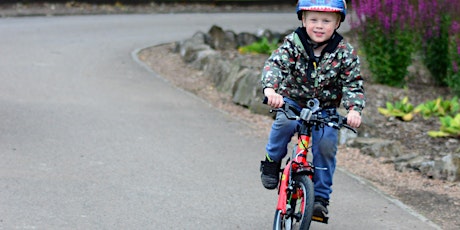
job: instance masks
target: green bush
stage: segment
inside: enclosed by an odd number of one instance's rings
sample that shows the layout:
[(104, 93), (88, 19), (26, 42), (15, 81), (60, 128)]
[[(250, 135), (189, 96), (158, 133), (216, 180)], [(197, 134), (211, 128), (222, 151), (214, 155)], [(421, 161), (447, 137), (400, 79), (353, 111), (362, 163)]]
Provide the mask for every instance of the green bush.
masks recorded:
[(428, 69), (438, 85), (447, 86), (455, 93), (460, 96), (460, 75), (459, 71), (460, 57), (460, 7), (460, 1), (456, 0), (395, 0), (391, 1), (373, 0), (353, 0), (352, 7), (357, 16), (352, 21), (352, 26), (356, 31), (371, 72), (376, 82), (392, 86), (400, 86), (404, 85), (407, 73), (406, 69), (412, 62), (410, 57), (416, 51), (420, 51), (423, 62)]
[(448, 55), (446, 56), (449, 52), (449, 29), (451, 21), (449, 15), (441, 15), (439, 25), (437, 25), (436, 30), (425, 36), (423, 48), (423, 61), (426, 66), (431, 73), (436, 83), (441, 86), (447, 86), (446, 78), (447, 76), (447, 70), (450, 64), (450, 60)]
[(239, 52), (243, 54), (248, 53), (268, 54), (271, 54), (273, 50), (277, 49), (278, 48), (278, 44), (276, 40), (275, 40), (271, 42), (268, 41), (268, 38), (264, 37), (262, 39), (249, 45), (240, 47), (238, 49)]
[[(456, 36), (451, 38), (449, 45), (449, 56), (451, 61), (451, 65), (448, 66), (447, 75), (447, 79), (446, 77), (445, 81), (448, 86), (452, 91), (454, 93), (458, 96), (460, 96), (460, 36), (457, 32)], [(456, 23), (458, 24), (454, 24), (454, 26), (458, 26), (457, 31), (459, 31), (460, 33), (460, 24)]]
[(378, 108), (378, 111), (383, 115), (389, 117), (395, 117), (403, 121), (410, 121), (413, 119), (414, 115), (414, 107), (409, 101), (408, 97), (404, 97), (403, 99), (395, 102), (394, 103), (386, 102), (386, 108)]
[(397, 30), (390, 34), (386, 34), (378, 28), (373, 26), (369, 26), (366, 32), (361, 35), (360, 43), (365, 54), (365, 59), (367, 60), (373, 79), (375, 82), (391, 86), (400, 87), (405, 87), (405, 80), (408, 73), (407, 67), (412, 63), (411, 55), (414, 50), (413, 41), (414, 40), (412, 34), (401, 30)]
[(450, 100), (445, 100), (441, 97), (438, 97), (438, 98), (434, 100), (428, 101), (419, 105), (415, 108), (415, 112), (420, 114), (426, 119), (433, 116), (441, 117), (446, 116), (453, 116), (459, 111), (460, 107), (459, 100), (458, 102), (458, 97), (454, 97)]
[(430, 131), (429, 130), (428, 135), (432, 137), (449, 137), (460, 138), (460, 114), (458, 114), (454, 116), (450, 116), (440, 117), (441, 126), (439, 131)]
[(391, 86), (402, 87), (406, 84), (405, 80), (408, 73), (407, 68), (412, 62), (411, 55), (416, 50), (418, 37), (414, 27), (408, 17), (411, 13), (411, 8), (403, 7), (399, 5), (409, 5), (408, 0), (393, 1), (383, 4), (379, 1), (357, 1), (352, 1), (352, 6), (357, 15), (357, 20), (352, 21), (352, 26), (357, 32), (359, 42), (365, 55), (365, 59), (368, 63), (372, 75), (375, 82)]

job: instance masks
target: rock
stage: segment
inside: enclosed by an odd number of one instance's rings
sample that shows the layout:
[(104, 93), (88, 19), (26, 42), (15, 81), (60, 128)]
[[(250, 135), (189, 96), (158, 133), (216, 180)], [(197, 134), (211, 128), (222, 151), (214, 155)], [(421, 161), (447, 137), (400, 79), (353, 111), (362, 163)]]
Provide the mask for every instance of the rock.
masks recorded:
[(253, 34), (245, 32), (244, 32), (237, 35), (237, 41), (239, 46), (246, 46), (258, 41), (259, 37)]
[[(232, 99), (234, 103), (250, 108), (251, 104), (253, 104), (254, 99), (258, 97), (258, 99), (263, 98), (261, 86), (257, 87), (260, 83), (260, 78), (259, 73), (247, 68), (240, 72), (240, 76), (234, 85), (232, 92), (233, 97)], [(258, 100), (259, 102), (262, 100)]]
[(460, 163), (460, 154), (449, 154), (441, 159), (440, 163), (439, 161), (440, 168), (437, 168), (438, 177), (443, 178), (444, 178), (449, 181), (459, 181), (460, 177), (460, 169), (459, 171)]
[(416, 171), (420, 171), (420, 166), (427, 160), (417, 152), (412, 152), (407, 154), (406, 154), (396, 157), (393, 161), (396, 170), (402, 172), (407, 171), (411, 171), (415, 170)]
[(369, 155), (375, 157), (395, 158), (403, 154), (403, 147), (399, 141), (377, 138), (365, 138), (359, 137), (351, 140), (347, 143), (349, 146), (354, 147), (360, 149), (363, 154)]
[[(218, 57), (213, 59), (209, 59), (209, 63), (207, 64), (205, 69), (208, 75), (208, 76), (216, 86), (219, 89), (227, 80), (233, 68), (237, 68), (239, 67), (234, 67), (230, 62), (220, 57)], [(229, 94), (232, 93), (227, 91), (223, 93), (227, 93)]]
[(210, 41), (209, 42), (210, 46), (214, 49), (221, 50), (231, 49), (235, 49), (239, 46), (238, 45), (235, 32), (230, 31), (225, 31), (220, 27), (216, 25), (212, 26), (208, 33), (210, 37)]
[(210, 46), (205, 44), (205, 35), (200, 32), (195, 34), (192, 38), (185, 40), (180, 43), (179, 42), (179, 47), (178, 49), (180, 54), (182, 58), (185, 62), (189, 63), (193, 62), (196, 58), (197, 57), (197, 53), (204, 50), (210, 50)]
[(229, 68), (225, 78), (218, 81), (222, 83), (217, 85), (218, 90), (228, 93), (233, 95), (234, 88), (237, 83), (240, 79), (243, 76), (250, 70), (248, 69), (243, 67), (239, 58), (235, 60), (230, 63), (229, 61)]

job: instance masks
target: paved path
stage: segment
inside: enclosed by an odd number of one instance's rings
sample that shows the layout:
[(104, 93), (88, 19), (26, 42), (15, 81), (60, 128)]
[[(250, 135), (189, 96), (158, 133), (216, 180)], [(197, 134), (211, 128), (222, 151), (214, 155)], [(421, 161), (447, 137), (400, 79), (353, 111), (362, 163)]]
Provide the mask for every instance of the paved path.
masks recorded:
[[(166, 15), (134, 15), (9, 18), (0, 18), (0, 229), (222, 229), (271, 229), (277, 193), (264, 190), (260, 184), (258, 170), (265, 139), (251, 137), (247, 127), (233, 118), (214, 109), (194, 96), (171, 86), (135, 61), (133, 51), (149, 46), (188, 38), (198, 31), (207, 31), (213, 24), (239, 32), (252, 32), (266, 28), (284, 31), (298, 25), (293, 14), (170, 14)], [(388, 199), (361, 182), (339, 171), (337, 173), (330, 225), (313, 224), (312, 229), (436, 229), (431, 224)]]

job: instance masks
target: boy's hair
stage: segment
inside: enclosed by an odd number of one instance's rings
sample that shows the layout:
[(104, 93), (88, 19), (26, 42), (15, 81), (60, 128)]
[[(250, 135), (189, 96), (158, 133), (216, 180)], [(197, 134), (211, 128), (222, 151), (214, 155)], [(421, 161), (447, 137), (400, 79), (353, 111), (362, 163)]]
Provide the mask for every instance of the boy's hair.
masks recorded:
[[(314, 11), (302, 11), (302, 19), (300, 20), (304, 20), (309, 12), (316, 12)], [(342, 16), (341, 13), (337, 12), (333, 12), (336, 14), (337, 18), (338, 21), (340, 22)], [(319, 12), (321, 12), (320, 10)]]

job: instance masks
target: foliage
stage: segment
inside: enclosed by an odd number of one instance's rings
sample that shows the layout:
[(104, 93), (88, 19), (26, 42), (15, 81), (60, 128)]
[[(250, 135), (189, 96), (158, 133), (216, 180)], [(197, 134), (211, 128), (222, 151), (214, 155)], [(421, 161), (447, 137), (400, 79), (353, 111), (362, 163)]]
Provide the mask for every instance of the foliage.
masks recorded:
[(428, 135), (432, 137), (453, 137), (460, 138), (460, 114), (456, 114), (455, 118), (452, 116), (448, 116), (440, 117), (441, 126), (439, 131), (430, 131), (429, 130)]
[(458, 82), (460, 79), (453, 70), (452, 66), (457, 64), (453, 61), (458, 58), (458, 53), (457, 51), (459, 44), (457, 39), (455, 39), (460, 31), (458, 24), (460, 18), (458, 14), (460, 10), (460, 1), (456, 0), (417, 0), (418, 4), (419, 18), (419, 29), (422, 36), (422, 50), (424, 62), (437, 84), (444, 86), (448, 86), (460, 95), (460, 86)]
[(391, 86), (403, 87), (405, 84), (405, 78), (408, 72), (407, 68), (412, 62), (411, 58), (412, 54), (416, 48), (418, 37), (413, 25), (410, 23), (414, 21), (415, 16), (413, 8), (409, 0), (388, 0), (383, 2), (380, 0), (358, 0), (352, 2), (352, 6), (356, 13), (358, 20), (352, 22), (352, 27), (356, 29), (360, 44), (363, 50), (370, 69), (376, 82)]
[(386, 108), (378, 108), (378, 111), (383, 115), (389, 117), (395, 117), (404, 121), (410, 121), (413, 119), (414, 115), (414, 107), (409, 101), (408, 97), (404, 97), (401, 101), (397, 101), (393, 104), (389, 102), (386, 103)]
[(271, 54), (273, 50), (277, 49), (278, 48), (278, 44), (276, 40), (270, 43), (266, 37), (263, 37), (262, 39), (249, 45), (238, 48), (238, 51), (243, 54), (250, 53), (267, 54)]
[(440, 117), (447, 116), (447, 115), (452, 116), (456, 114), (459, 111), (460, 107), (458, 100), (458, 97), (455, 97), (450, 100), (443, 100), (442, 97), (438, 97), (438, 98), (434, 100), (428, 101), (419, 105), (415, 108), (414, 112), (421, 114), (425, 119), (434, 116)]
[(458, 67), (460, 60), (460, 1), (456, 0), (413, 0), (413, 3), (418, 5), (418, 19), (416, 25), (417, 29), (421, 35), (423, 61), (432, 75), (435, 81), (440, 85), (449, 87), (456, 95), (460, 96), (460, 75)]
[(446, 85), (455, 93), (460, 96), (460, 75), (458, 66), (460, 65), (460, 13), (460, 1), (455, 0), (353, 0), (352, 7), (358, 15), (356, 19), (352, 19), (352, 26), (356, 31), (371, 72), (375, 80), (380, 83), (392, 86), (401, 86), (405, 85), (406, 67), (411, 64), (411, 57), (417, 50), (421, 54), (423, 62), (431, 73), (435, 81), (440, 85)]
[(456, 95), (460, 96), (460, 22), (453, 22), (451, 28), (451, 37), (449, 45), (449, 55), (451, 63), (448, 68), (447, 73), (447, 77), (445, 81), (449, 87)]
[(414, 108), (414, 107), (409, 101), (408, 97), (404, 97), (402, 100), (396, 101), (394, 104), (386, 101), (386, 108), (379, 107), (378, 110), (382, 115), (389, 117), (395, 117), (403, 121), (411, 121), (416, 114), (421, 114), (425, 118), (433, 116), (438, 116), (441, 123), (440, 131), (429, 131), (428, 135), (432, 137), (453, 137), (460, 138), (460, 114), (458, 114), (460, 107), (458, 97), (455, 97), (450, 100), (443, 100), (441, 96), (434, 100), (423, 103)]
[(437, 84), (443, 86), (447, 86), (445, 81), (447, 73), (448, 66), (450, 65), (449, 58), (446, 57), (449, 47), (449, 39), (448, 28), (450, 20), (448, 15), (442, 15), (440, 20), (440, 24), (437, 28), (436, 34), (427, 34), (425, 38), (422, 51), (424, 52), (423, 61), (426, 66), (431, 73), (434, 79)]

